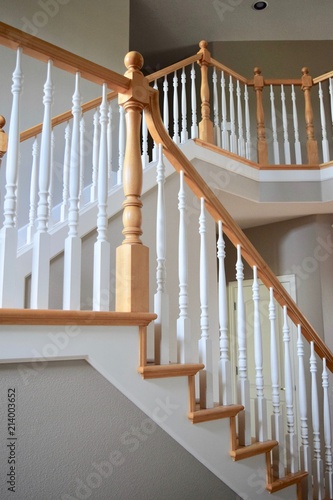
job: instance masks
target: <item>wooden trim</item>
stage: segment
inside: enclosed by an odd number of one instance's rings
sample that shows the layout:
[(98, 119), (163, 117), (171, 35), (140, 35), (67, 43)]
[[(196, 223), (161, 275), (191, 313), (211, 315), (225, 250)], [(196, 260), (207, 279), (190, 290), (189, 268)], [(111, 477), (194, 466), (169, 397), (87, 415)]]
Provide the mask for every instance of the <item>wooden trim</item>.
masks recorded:
[[(27, 140), (40, 134), (42, 130), (42, 123), (40, 123), (20, 133), (20, 142)], [(73, 111), (69, 110), (52, 118), (51, 123), (51, 127), (53, 128), (58, 125), (66, 122), (72, 119), (72, 112)], [(103, 97), (99, 97), (82, 104), (82, 113), (84, 113), (100, 106)], [(112, 91), (107, 94), (107, 100), (110, 101), (114, 99), (118, 96), (118, 92)]]
[(278, 445), (278, 441), (273, 440), (269, 440), (264, 442), (257, 442), (247, 446), (237, 448), (236, 450), (231, 450), (229, 453), (231, 457), (234, 461), (242, 460), (248, 458), (261, 454), (269, 452), (276, 446)]
[(251, 161), (239, 156), (236, 154), (219, 147), (214, 144), (212, 144), (197, 138), (193, 139), (194, 143), (200, 146), (210, 150), (216, 153), (221, 154), (221, 151), (227, 157), (238, 162), (240, 162), (255, 169), (259, 170), (263, 167), (257, 163)]
[(130, 84), (130, 80), (124, 76), (72, 53), (61, 48), (15, 28), (4, 23), (0, 22), (0, 44), (12, 49), (16, 49), (22, 46), (23, 53), (41, 61), (46, 62), (51, 59), (55, 66), (68, 72), (73, 73), (80, 72), (82, 77), (97, 84), (101, 85), (106, 82), (108, 87), (119, 92), (126, 92), (129, 88)]
[(140, 326), (139, 329), (139, 366), (145, 366), (147, 363), (147, 327), (145, 326)]
[(297, 86), (301, 86), (302, 84), (301, 79), (264, 79), (264, 84), (265, 86), (276, 85), (287, 85), (291, 86), (292, 85)]
[(231, 416), (230, 419), (230, 450), (234, 451), (237, 447), (237, 439), (236, 424), (236, 420), (235, 416)]
[(323, 81), (328, 79), (329, 78), (333, 77), (333, 70), (317, 77), (313, 78), (313, 84), (316, 84)]
[(212, 190), (202, 178), (195, 168), (169, 136), (164, 127), (160, 114), (158, 98), (158, 92), (152, 92), (150, 106), (146, 108), (145, 113), (148, 127), (152, 136), (156, 143), (162, 143), (164, 148), (164, 153), (170, 162), (179, 173), (183, 169), (186, 182), (193, 192), (199, 198), (204, 197), (206, 208), (216, 222), (222, 220), (225, 234), (235, 246), (240, 244), (242, 249), (242, 256), (252, 268), (256, 264), (258, 271), (258, 276), (268, 288), (273, 287), (275, 297), (278, 303), (282, 306), (286, 305), (288, 314), (295, 325), (301, 324), (302, 333), (308, 342), (313, 341), (318, 355), (322, 358), (326, 357), (328, 369), (333, 372), (333, 354), (308, 321), (299, 309), (297, 305), (284, 288), (261, 256), (239, 226), (233, 219)]
[(149, 83), (159, 79), (180, 69), (193, 63), (201, 59), (201, 54), (198, 53), (174, 64), (167, 67), (163, 69), (153, 73), (147, 76), (146, 77)]
[(267, 484), (266, 488), (270, 493), (274, 493), (289, 486), (291, 486), (296, 484), (300, 484), (302, 480), (308, 476), (308, 472), (304, 471), (299, 471), (295, 473), (290, 473), (285, 476), (285, 477), (277, 479), (274, 482)]
[(195, 399), (195, 379), (193, 375), (189, 376), (188, 377), (188, 400), (189, 410), (189, 414), (195, 411), (196, 402)]
[(223, 71), (229, 75), (240, 81), (245, 84), (249, 84), (249, 80), (244, 77), (236, 72), (227, 67), (213, 58), (210, 58), (210, 65), (221, 71)]
[(196, 373), (204, 368), (204, 364), (170, 364), (168, 365), (142, 366), (138, 367), (138, 372), (142, 375), (143, 379), (148, 379), (163, 378), (185, 376), (194, 376)]
[(208, 409), (204, 409), (195, 411), (189, 411), (188, 417), (194, 424), (204, 422), (220, 419), (235, 417), (238, 413), (244, 409), (243, 405), (233, 404), (232, 405), (220, 406)]
[(5, 308), (7, 309), (0, 309), (0, 325), (43, 325), (47, 326), (56, 325), (69, 325), (92, 326), (146, 326), (158, 316), (153, 313), (127, 313), (113, 312), (91, 311), (46, 310)]

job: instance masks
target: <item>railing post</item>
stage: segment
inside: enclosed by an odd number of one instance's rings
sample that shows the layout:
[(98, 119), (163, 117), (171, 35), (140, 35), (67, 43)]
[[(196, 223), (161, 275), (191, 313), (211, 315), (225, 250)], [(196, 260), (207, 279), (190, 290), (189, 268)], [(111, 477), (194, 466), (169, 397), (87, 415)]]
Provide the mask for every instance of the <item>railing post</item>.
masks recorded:
[(203, 54), (201, 58), (198, 62), (201, 68), (201, 89), (200, 93), (201, 97), (201, 114), (202, 118), (199, 124), (199, 138), (204, 141), (210, 143), (214, 144), (214, 138), (213, 123), (210, 118), (210, 96), (208, 80), (208, 69), (210, 61), (210, 52), (207, 50), (208, 44), (206, 41), (201, 41), (199, 44), (200, 49), (199, 53)]
[(0, 116), (0, 167), (1, 165), (1, 160), (4, 155), (7, 151), (8, 139), (8, 137), (6, 133), (3, 129), (4, 125), (5, 127), (6, 122), (5, 118), (1, 115)]
[(305, 118), (307, 141), (307, 148), (308, 164), (319, 164), (318, 151), (318, 147), (317, 142), (315, 138), (314, 131), (313, 117), (313, 113), (311, 101), (311, 88), (313, 84), (312, 78), (309, 74), (309, 71), (307, 67), (303, 67), (301, 71), (302, 71), (302, 89), (304, 93), (305, 105)]
[(262, 165), (268, 165), (268, 148), (265, 133), (264, 117), (264, 113), (262, 99), (262, 93), (264, 86), (264, 80), (261, 74), (260, 68), (256, 67), (254, 69), (254, 88), (256, 95), (256, 99), (257, 105), (256, 109), (257, 127), (257, 143), (258, 163)]
[(141, 112), (148, 103), (150, 88), (147, 81), (140, 71), (143, 65), (143, 58), (139, 53), (132, 51), (125, 56), (125, 65), (127, 69), (125, 76), (132, 80), (129, 90), (123, 94), (119, 94), (119, 104), (124, 108), (126, 115), (126, 146), (123, 170), (123, 186), (125, 198), (123, 205), (123, 234), (125, 238), (121, 246), (116, 249), (116, 311), (131, 312), (148, 312), (149, 308), (149, 248), (143, 245), (140, 237), (142, 233), (141, 225), (142, 217), (141, 211), (142, 173), (140, 129), (141, 121)]

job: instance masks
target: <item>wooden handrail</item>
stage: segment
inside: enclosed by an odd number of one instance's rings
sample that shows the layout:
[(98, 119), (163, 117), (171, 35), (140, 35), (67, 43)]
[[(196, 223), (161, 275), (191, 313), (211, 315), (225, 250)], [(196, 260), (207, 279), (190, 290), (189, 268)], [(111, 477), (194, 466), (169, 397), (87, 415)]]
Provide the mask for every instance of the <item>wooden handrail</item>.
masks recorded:
[(82, 77), (99, 85), (106, 83), (110, 89), (120, 92), (126, 92), (129, 88), (130, 82), (126, 77), (106, 68), (58, 47), (6, 24), (0, 21), (0, 44), (12, 49), (22, 48), (23, 53), (41, 61), (46, 62), (51, 59), (55, 66), (71, 73), (80, 72)]
[(163, 69), (146, 76), (148, 82), (152, 82), (161, 78), (176, 71), (197, 61), (201, 59), (201, 54), (198, 53), (185, 59), (178, 62)]
[(251, 81), (242, 76), (241, 75), (222, 64), (213, 58), (210, 59), (211, 65), (212, 66), (213, 66), (220, 70), (221, 71), (223, 71), (231, 76), (245, 84), (250, 84)]
[[(20, 143), (26, 140), (36, 136), (41, 133), (42, 129), (42, 122), (24, 131), (20, 135)], [(52, 128), (62, 123), (64, 123), (72, 119), (72, 112), (73, 111), (69, 110), (52, 118), (51, 123)], [(84, 113), (93, 109), (97, 108), (101, 103), (103, 97), (99, 97), (82, 104), (82, 112)], [(107, 94), (107, 100), (110, 101), (118, 97), (118, 92), (112, 91)]]
[(333, 77), (333, 70), (317, 77), (313, 78), (313, 84), (316, 84), (323, 81), (328, 79), (329, 78)]
[(205, 199), (207, 209), (216, 222), (222, 220), (225, 234), (235, 246), (240, 244), (242, 249), (242, 255), (250, 266), (257, 266), (258, 272), (258, 276), (268, 288), (272, 287), (274, 291), (274, 296), (278, 303), (282, 306), (286, 305), (289, 317), (296, 325), (301, 324), (302, 333), (308, 342), (313, 341), (317, 354), (322, 358), (326, 358), (327, 362), (327, 366), (333, 373), (333, 355), (322, 339), (318, 335), (309, 322), (300, 311), (297, 305), (286, 291), (269, 267), (239, 226), (233, 219), (209, 186), (205, 182), (195, 168), (169, 136), (164, 126), (160, 114), (158, 96), (158, 92), (152, 92), (149, 105), (145, 110), (145, 114), (149, 130), (155, 142), (163, 145), (165, 155), (179, 173), (183, 169), (186, 182), (197, 197)]

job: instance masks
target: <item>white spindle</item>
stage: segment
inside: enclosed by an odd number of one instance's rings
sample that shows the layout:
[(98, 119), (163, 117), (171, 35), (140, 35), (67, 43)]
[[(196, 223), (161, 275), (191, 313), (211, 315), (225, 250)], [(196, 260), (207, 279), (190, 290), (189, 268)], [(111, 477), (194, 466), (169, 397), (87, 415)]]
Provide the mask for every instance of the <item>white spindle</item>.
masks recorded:
[(293, 118), (294, 131), (295, 141), (295, 156), (296, 164), (302, 164), (301, 151), (301, 147), (299, 139), (299, 134), (298, 119), (296, 101), (296, 95), (294, 85), (291, 86), (292, 91), (292, 95), (291, 93), (292, 98)]
[(68, 217), (68, 235), (65, 241), (64, 254), (64, 269), (63, 292), (63, 309), (68, 310), (80, 310), (81, 280), (81, 239), (78, 235), (79, 211), (80, 173), (80, 156), (81, 151), (80, 144), (80, 126), (81, 114), (80, 73), (77, 72), (75, 78), (75, 88), (72, 100), (72, 109), (73, 121), (71, 141), (71, 147), (69, 177), (69, 194)]
[(183, 66), (181, 76), (181, 120), (182, 124), (181, 135), (181, 143), (185, 142), (188, 138), (187, 123), (187, 107), (186, 86), (186, 76), (185, 69)]
[[(158, 146), (155, 141), (153, 141), (152, 156), (152, 161), (157, 161), (158, 159)], [(156, 90), (158, 90), (158, 86), (157, 81), (156, 79), (154, 82), (153, 88)]]
[(149, 162), (148, 147), (148, 130), (144, 112), (143, 110), (142, 117), (142, 156), (141, 154), (142, 168), (144, 169), (146, 168)]
[(17, 195), (16, 197), (19, 162), (19, 155), (20, 129), (19, 125), (20, 107), (20, 98), (22, 90), (23, 76), (21, 65), (21, 58), (22, 50), (20, 47), (17, 51), (16, 65), (12, 79), (13, 83), (11, 89), (13, 97), (8, 138), (8, 146), (6, 168), (6, 189), (4, 201), (4, 223), (0, 233), (0, 274), (1, 278), (0, 291), (0, 307), (13, 307), (16, 292), (15, 287), (15, 279), (13, 275), (16, 265), (17, 240), (16, 217)]
[(125, 116), (125, 112), (123, 107), (119, 105), (119, 139), (118, 137), (119, 143), (118, 142), (119, 152), (119, 157), (117, 177), (117, 184), (120, 185), (122, 184), (122, 176), (124, 160), (125, 153), (126, 137)]
[(99, 143), (100, 132), (99, 127), (99, 114), (96, 108), (93, 119), (93, 137), (92, 160), (92, 181), (90, 197), (90, 201), (95, 201), (97, 197), (97, 189), (98, 167)]
[(226, 94), (226, 84), (225, 80), (224, 71), (222, 71), (221, 74), (221, 96), (222, 118), (222, 148), (228, 151), (229, 151), (229, 137), (228, 128), (227, 115)]
[(188, 251), (187, 236), (186, 213), (186, 196), (184, 188), (184, 172), (180, 171), (180, 187), (178, 197), (179, 221), (179, 236), (178, 259), (179, 293), (179, 316), (177, 320), (177, 339), (178, 351), (177, 358), (179, 363), (186, 363), (193, 362), (191, 340), (191, 322), (188, 313)]
[(229, 96), (230, 104), (229, 102), (230, 110), (230, 125), (231, 129), (230, 138), (230, 151), (237, 154), (237, 139), (236, 130), (235, 115), (234, 94), (234, 86), (232, 77), (230, 74), (229, 79)]
[(44, 111), (43, 125), (41, 137), (39, 176), (39, 198), (37, 210), (37, 231), (34, 236), (32, 266), (31, 291), (31, 308), (36, 309), (47, 309), (49, 297), (49, 280), (50, 256), (48, 226), (48, 194), (50, 181), (51, 159), (51, 119), (52, 115), (51, 111), (53, 100), (53, 87), (51, 74), (52, 70), (52, 62), (49, 60), (47, 70), (47, 78), (44, 87), (44, 95), (43, 97)]
[(275, 108), (275, 101), (273, 85), (270, 85), (270, 92), (271, 114), (272, 131), (273, 141), (273, 146), (274, 162), (276, 165), (280, 164), (279, 151), (279, 147), (277, 135), (276, 111)]
[(295, 431), (295, 420), (294, 411), (293, 394), (294, 388), (291, 363), (290, 344), (290, 330), (288, 325), (287, 312), (287, 308), (285, 305), (283, 308), (284, 317), (283, 330), (284, 354), (284, 369), (285, 389), (286, 411), (287, 428), (286, 443), (287, 472), (295, 473), (298, 469), (297, 437)]
[(322, 384), (323, 390), (323, 408), (324, 430), (325, 459), (325, 498), (333, 499), (333, 472), (332, 449), (332, 425), (330, 412), (329, 391), (328, 373), (326, 365), (326, 360), (324, 357), (323, 362)]
[(273, 412), (271, 416), (272, 438), (279, 442), (278, 446), (274, 447), (272, 451), (273, 467), (273, 472), (276, 477), (284, 477), (285, 473), (284, 444), (283, 417), (280, 404), (280, 392), (279, 369), (278, 344), (276, 332), (276, 311), (274, 301), (273, 289), (271, 286), (270, 291), (269, 313), (270, 327), (270, 354), (271, 374), (272, 396), (272, 400)]
[(181, 143), (180, 142), (179, 131), (179, 115), (178, 94), (178, 80), (177, 71), (174, 72), (173, 83), (173, 141), (177, 144)]
[(110, 101), (108, 108), (108, 114), (107, 135), (107, 146), (108, 168), (108, 180), (109, 188), (111, 188), (113, 184), (113, 156), (112, 158), (113, 152), (113, 144), (112, 133), (113, 129), (112, 114), (112, 106)]
[(156, 229), (156, 246), (157, 264), (156, 275), (157, 289), (154, 298), (154, 312), (158, 315), (154, 323), (155, 345), (155, 363), (169, 364), (170, 360), (170, 348), (169, 325), (169, 298), (166, 289), (166, 268), (165, 264), (166, 258), (166, 227), (165, 196), (164, 188), (165, 180), (165, 167), (163, 161), (163, 148), (161, 144), (159, 146), (159, 157), (157, 167), (157, 185), (158, 189), (157, 198)]
[(297, 356), (298, 354), (298, 396), (299, 406), (300, 428), (300, 437), (301, 441), (300, 450), (300, 464), (301, 470), (305, 470), (308, 471), (307, 490), (303, 495), (307, 498), (306, 494), (312, 494), (312, 475), (311, 452), (308, 435), (307, 399), (307, 391), (305, 375), (304, 360), (304, 348), (301, 330), (301, 325), (298, 325)]
[(257, 267), (253, 265), (253, 284), (252, 288), (253, 294), (254, 318), (254, 354), (256, 377), (256, 388), (255, 413), (256, 441), (262, 442), (267, 440), (267, 404), (264, 395), (263, 359), (261, 330), (260, 321), (260, 302), (259, 285), (257, 275)]
[(85, 161), (85, 157), (86, 155), (85, 150), (86, 145), (85, 138), (85, 120), (83, 114), (80, 121), (80, 171), (79, 192), (79, 204), (80, 206), (83, 191), (84, 183)]
[(192, 63), (191, 72), (191, 105), (192, 117), (191, 134), (191, 138), (194, 139), (198, 137), (197, 113), (197, 103), (196, 86), (195, 82), (196, 78), (194, 63)]
[(319, 94), (320, 106), (320, 116), (321, 120), (322, 138), (322, 146), (323, 158), (323, 162), (328, 162), (329, 160), (329, 149), (327, 137), (326, 122), (325, 111), (323, 93), (321, 82), (319, 82), (318, 90)]
[(330, 103), (330, 107), (331, 125), (333, 129), (333, 78), (329, 78), (329, 87)]
[(323, 465), (321, 455), (320, 428), (319, 403), (317, 384), (317, 362), (314, 349), (314, 343), (311, 342), (310, 368), (311, 376), (311, 402), (312, 418), (313, 440), (313, 498), (320, 500), (324, 499), (323, 470)]
[(221, 147), (221, 131), (219, 121), (219, 105), (218, 101), (217, 82), (217, 77), (216, 68), (214, 67), (212, 79), (213, 79), (213, 102), (214, 124), (214, 136), (215, 144), (219, 147)]
[(223, 234), (222, 221), (218, 221), (218, 230), (217, 253), (218, 261), (219, 265), (218, 286), (219, 323), (220, 336), (219, 340), (220, 344), (219, 379), (219, 401), (221, 405), (226, 405), (231, 404), (232, 400), (231, 388), (232, 384), (231, 379), (231, 366), (229, 358), (228, 316), (227, 289), (226, 283), (225, 266), (225, 259), (226, 255), (225, 250), (225, 244)]
[(238, 154), (243, 157), (245, 157), (245, 144), (244, 140), (243, 121), (242, 103), (241, 98), (241, 92), (240, 83), (238, 79), (237, 81), (236, 91), (237, 97), (237, 105), (238, 127)]
[(33, 160), (32, 163), (32, 167), (30, 185), (30, 199), (29, 218), (29, 222), (27, 230), (27, 244), (30, 244), (32, 242), (35, 231), (35, 226), (37, 210), (38, 188), (38, 157), (39, 149), (37, 137), (36, 137), (33, 144), (32, 153)]
[(285, 164), (291, 164), (290, 147), (288, 133), (288, 127), (287, 116), (285, 98), (284, 86), (285, 85), (281, 84), (281, 94), (282, 116), (283, 124), (284, 146), (284, 154)]
[(245, 113), (245, 119), (246, 139), (246, 158), (250, 160), (251, 160), (251, 153), (252, 145), (251, 141), (250, 120), (249, 101), (248, 88), (246, 84), (244, 87)]
[(212, 357), (212, 345), (209, 333), (208, 293), (208, 275), (207, 268), (208, 266), (206, 244), (206, 223), (204, 198), (201, 198), (201, 210), (199, 220), (200, 248), (200, 310), (201, 308), (200, 320), (201, 336), (199, 342), (199, 362), (204, 364), (205, 368), (201, 370), (199, 375), (200, 387), (200, 408), (213, 408), (213, 402)]
[(109, 303), (110, 299), (110, 245), (107, 234), (108, 230), (107, 204), (108, 190), (108, 161), (107, 138), (108, 111), (107, 94), (107, 85), (103, 83), (103, 91), (102, 100), (100, 108), (100, 130), (101, 128), (98, 172), (98, 193), (97, 197), (98, 201), (97, 228), (97, 240), (94, 245), (93, 293), (93, 309), (100, 311), (108, 311), (110, 307)]
[(52, 212), (53, 206), (53, 190), (54, 164), (54, 157), (55, 139), (54, 132), (52, 129), (51, 136), (51, 149), (50, 170), (50, 178), (48, 196), (48, 207), (49, 229), (53, 224)]
[(244, 268), (241, 253), (241, 246), (237, 244), (236, 280), (237, 278), (237, 330), (238, 352), (238, 402), (244, 406), (244, 410), (238, 414), (239, 438), (239, 445), (247, 445), (251, 444), (251, 433), (250, 410), (250, 388), (247, 371), (247, 350), (246, 327), (245, 308), (243, 292)]
[(62, 202), (61, 207), (60, 220), (63, 221), (67, 218), (68, 214), (68, 207), (69, 185), (69, 180), (70, 158), (70, 153), (71, 147), (70, 149), (71, 139), (71, 129), (69, 123), (68, 123), (65, 130), (65, 140), (64, 157), (63, 180), (63, 189)]
[(169, 133), (169, 109), (168, 90), (168, 84), (167, 75), (165, 75), (163, 83), (163, 122), (166, 129)]

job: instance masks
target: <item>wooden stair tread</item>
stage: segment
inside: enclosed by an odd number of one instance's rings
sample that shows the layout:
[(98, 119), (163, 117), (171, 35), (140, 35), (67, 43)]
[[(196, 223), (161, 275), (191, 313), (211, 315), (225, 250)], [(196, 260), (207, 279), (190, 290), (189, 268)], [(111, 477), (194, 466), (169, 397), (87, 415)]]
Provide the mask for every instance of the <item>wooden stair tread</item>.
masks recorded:
[(204, 364), (198, 363), (197, 364), (193, 363), (194, 364), (179, 364), (157, 365), (146, 365), (138, 367), (138, 371), (144, 379), (163, 378), (171, 377), (186, 376), (194, 376), (196, 373), (204, 368)]
[(247, 446), (242, 446), (230, 451), (229, 453), (232, 459), (236, 461), (244, 459), (261, 454), (269, 452), (279, 443), (275, 440), (268, 440), (263, 442), (257, 442)]
[(245, 408), (241, 405), (235, 404), (230, 404), (232, 405), (218, 406), (213, 408), (205, 409), (199, 409), (188, 413), (188, 417), (194, 424), (197, 423), (215, 420), (220, 419), (233, 417), (237, 415), (241, 411)]
[(276, 479), (271, 483), (267, 483), (266, 489), (271, 493), (273, 493), (292, 485), (294, 485), (301, 482), (302, 480), (308, 476), (308, 472), (306, 471), (299, 471), (295, 473), (290, 473), (285, 476), (286, 477)]

